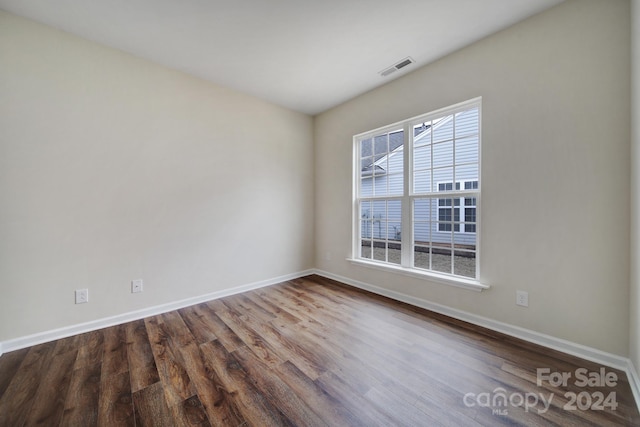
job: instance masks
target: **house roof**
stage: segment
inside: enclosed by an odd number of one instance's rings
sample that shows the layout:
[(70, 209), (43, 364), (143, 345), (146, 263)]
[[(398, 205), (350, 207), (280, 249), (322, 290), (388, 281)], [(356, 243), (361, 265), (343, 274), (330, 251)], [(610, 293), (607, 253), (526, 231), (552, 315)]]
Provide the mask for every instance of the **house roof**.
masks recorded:
[[(390, 153), (394, 152), (403, 145), (403, 130), (399, 130), (389, 133), (374, 137), (369, 139), (373, 143), (365, 144), (361, 144), (362, 172), (362, 176), (366, 176), (373, 173), (373, 170), (384, 171), (384, 169), (381, 165), (377, 164)], [(387, 149), (387, 135), (389, 136), (388, 145), (388, 152)]]
[[(400, 130), (389, 133), (389, 150), (385, 152), (386, 138), (386, 134), (370, 138), (375, 142), (372, 144), (361, 144), (361, 159), (362, 157), (361, 172), (362, 176), (366, 176), (372, 174), (374, 169), (380, 171), (384, 171), (384, 167), (381, 164), (386, 157), (396, 152), (403, 144), (403, 131)], [(448, 116), (434, 124), (423, 123), (421, 127), (414, 127), (414, 141), (418, 141), (431, 134), (432, 129), (436, 129), (452, 119)], [(376, 140), (377, 139), (379, 148), (376, 150)], [(374, 156), (374, 152), (381, 153)]]

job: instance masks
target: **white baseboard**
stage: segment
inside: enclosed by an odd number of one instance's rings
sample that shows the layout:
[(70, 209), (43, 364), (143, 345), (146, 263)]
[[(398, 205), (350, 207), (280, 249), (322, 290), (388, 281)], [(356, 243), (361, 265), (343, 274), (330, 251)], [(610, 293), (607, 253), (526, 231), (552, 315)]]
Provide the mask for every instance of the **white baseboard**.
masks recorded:
[(630, 359), (628, 362), (626, 371), (630, 387), (634, 396), (634, 398), (639, 409), (640, 409), (640, 377), (634, 365)]
[(463, 311), (415, 297), (317, 269), (310, 269), (207, 294), (101, 319), (0, 342), (0, 355), (7, 352), (115, 325), (137, 320), (208, 301), (268, 286), (312, 274), (316, 274), (331, 279), (377, 294), (483, 327), (585, 359), (626, 372), (629, 383), (637, 405), (640, 409), (640, 376), (630, 359), (579, 344)]
[(306, 270), (299, 272), (285, 275), (207, 294), (151, 307), (110, 317), (95, 320), (80, 324), (60, 328), (22, 337), (11, 339), (0, 343), (0, 356), (5, 352), (12, 351), (43, 343), (124, 323), (164, 313), (208, 301), (268, 286), (312, 274), (315, 270)]
[(342, 276), (316, 269), (315, 274), (347, 284), (376, 294), (384, 296), (460, 320), (464, 321), (517, 338), (569, 354), (626, 372), (629, 383), (635, 399), (636, 404), (640, 409), (640, 378), (633, 364), (630, 359), (566, 340), (491, 319), (401, 293)]

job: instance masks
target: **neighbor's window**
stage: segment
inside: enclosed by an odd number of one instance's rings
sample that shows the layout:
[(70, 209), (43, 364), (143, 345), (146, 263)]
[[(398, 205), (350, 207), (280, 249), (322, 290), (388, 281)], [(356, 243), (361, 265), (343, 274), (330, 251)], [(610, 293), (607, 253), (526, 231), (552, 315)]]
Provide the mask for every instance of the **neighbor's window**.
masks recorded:
[[(439, 231), (451, 231), (452, 226), (455, 232), (476, 232), (476, 197), (461, 197), (452, 199), (438, 199), (438, 205)], [(456, 190), (460, 190), (461, 183), (466, 190), (473, 189), (477, 189), (477, 181), (456, 182)], [(451, 191), (453, 187), (452, 183), (439, 183), (438, 186), (439, 191)]]
[(478, 251), (480, 184), (480, 98), (473, 100), (354, 137), (356, 152), (354, 223), (354, 258), (375, 263), (381, 266), (394, 264), (416, 272), (435, 273), (470, 279), (478, 279)]

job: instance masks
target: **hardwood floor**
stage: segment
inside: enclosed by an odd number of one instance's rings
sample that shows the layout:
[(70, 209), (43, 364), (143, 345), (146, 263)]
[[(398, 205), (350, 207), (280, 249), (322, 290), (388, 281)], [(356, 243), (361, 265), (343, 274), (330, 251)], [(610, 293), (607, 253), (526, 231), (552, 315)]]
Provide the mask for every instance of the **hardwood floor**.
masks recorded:
[[(317, 276), (311, 276), (121, 325), (8, 353), (0, 357), (0, 426), (44, 425), (83, 426), (255, 426), (286, 425), (311, 426), (486, 426), (509, 425), (542, 426), (583, 426), (640, 425), (640, 419), (625, 373), (339, 284)], [(583, 375), (595, 382), (602, 372), (609, 374), (608, 385), (582, 387)], [(549, 368), (548, 376), (537, 386), (537, 368)], [(571, 374), (564, 386), (553, 387), (562, 372)]]

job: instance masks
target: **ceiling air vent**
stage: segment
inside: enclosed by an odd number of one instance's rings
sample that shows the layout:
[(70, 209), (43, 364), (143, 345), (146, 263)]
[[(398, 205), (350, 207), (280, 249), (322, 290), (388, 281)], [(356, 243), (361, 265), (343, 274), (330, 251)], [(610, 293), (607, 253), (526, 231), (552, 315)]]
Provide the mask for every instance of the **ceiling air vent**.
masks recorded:
[(411, 64), (415, 62), (414, 61), (411, 57), (407, 57), (394, 65), (380, 72), (381, 76), (385, 77)]

